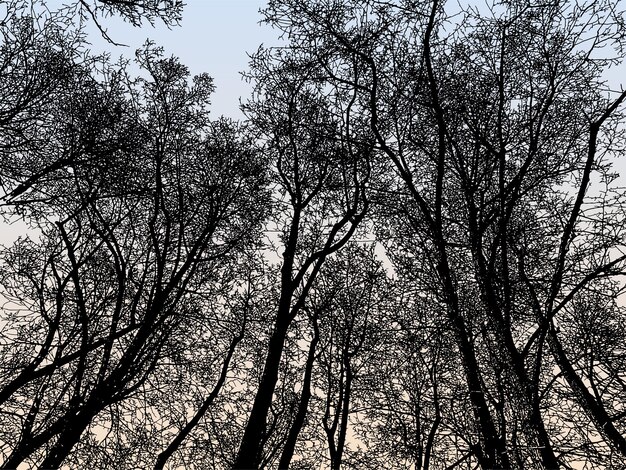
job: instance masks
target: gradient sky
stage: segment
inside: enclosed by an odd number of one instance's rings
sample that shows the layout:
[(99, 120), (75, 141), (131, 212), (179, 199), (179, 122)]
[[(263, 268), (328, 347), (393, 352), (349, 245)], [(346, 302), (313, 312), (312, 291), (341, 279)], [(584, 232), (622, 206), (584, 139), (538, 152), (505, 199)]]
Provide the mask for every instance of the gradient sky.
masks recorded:
[[(132, 59), (136, 50), (149, 38), (164, 48), (167, 55), (178, 56), (183, 64), (189, 67), (192, 74), (207, 72), (214, 78), (217, 89), (212, 98), (212, 111), (214, 118), (223, 115), (237, 119), (243, 118), (239, 108), (239, 100), (247, 98), (251, 90), (251, 86), (242, 80), (240, 72), (247, 68), (248, 60), (247, 54), (256, 51), (260, 44), (271, 45), (278, 43), (278, 32), (265, 25), (258, 25), (261, 18), (259, 11), (265, 4), (265, 0), (186, 0), (180, 26), (168, 28), (159, 21), (153, 27), (146, 23), (143, 27), (134, 27), (116, 17), (103, 19), (102, 24), (112, 39), (127, 46), (115, 46), (104, 40), (95, 26), (90, 21), (87, 26), (88, 38), (94, 53), (109, 52), (114, 61), (121, 56)], [(12, 226), (5, 226), (0, 219), (0, 243), (8, 243), (25, 232), (25, 226), (19, 222)], [(613, 90), (619, 90), (626, 72), (626, 63), (607, 71), (606, 76)], [(52, 10), (60, 8), (67, 0), (45, 0), (46, 5)], [(618, 162), (615, 168), (626, 182), (626, 162)]]
[[(247, 54), (256, 51), (260, 44), (270, 45), (278, 43), (278, 32), (265, 25), (260, 25), (259, 9), (265, 6), (265, 0), (186, 0), (180, 26), (168, 28), (158, 20), (153, 28), (147, 23), (142, 27), (134, 27), (117, 17), (103, 18), (102, 23), (114, 41), (127, 45), (127, 47), (113, 45), (104, 40), (92, 21), (87, 24), (88, 37), (94, 52), (109, 52), (114, 60), (121, 56), (133, 59), (135, 50), (149, 38), (165, 49), (166, 54), (179, 57), (182, 63), (189, 67), (193, 74), (207, 72), (214, 78), (217, 89), (212, 99), (214, 116), (224, 115), (238, 119), (243, 117), (239, 109), (239, 99), (248, 97), (251, 87), (240, 77), (240, 72), (247, 68), (248, 60)], [(620, 90), (626, 70), (626, 63), (607, 71), (605, 75), (612, 90)], [(44, 0), (51, 10), (61, 7), (67, 0)]]
[[(212, 100), (212, 112), (215, 117), (223, 115), (238, 119), (243, 117), (238, 108), (240, 97), (247, 97), (250, 91), (250, 86), (242, 80), (240, 72), (247, 68), (248, 60), (247, 54), (256, 51), (260, 44), (276, 44), (278, 32), (265, 25), (258, 25), (261, 18), (259, 10), (266, 3), (262, 0), (186, 0), (181, 25), (169, 29), (160, 22), (156, 22), (154, 27), (147, 24), (139, 28), (123, 22), (118, 18), (107, 18), (102, 21), (103, 26), (107, 28), (108, 34), (114, 41), (127, 45), (127, 47), (115, 46), (106, 42), (96, 28), (91, 23), (87, 29), (93, 52), (109, 52), (114, 60), (121, 56), (133, 58), (135, 50), (149, 38), (159, 46), (164, 47), (166, 54), (179, 57), (182, 63), (189, 67), (192, 74), (206, 72), (213, 77), (217, 88)], [(50, 6), (58, 2), (50, 1)]]

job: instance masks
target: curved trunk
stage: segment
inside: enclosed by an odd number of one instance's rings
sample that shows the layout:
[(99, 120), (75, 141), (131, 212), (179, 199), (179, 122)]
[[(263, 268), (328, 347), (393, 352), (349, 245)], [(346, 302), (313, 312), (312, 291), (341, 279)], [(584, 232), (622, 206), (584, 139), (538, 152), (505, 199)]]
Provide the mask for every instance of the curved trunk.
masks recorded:
[(570, 362), (553, 328), (549, 329), (548, 336), (549, 343), (554, 357), (565, 377), (568, 383), (576, 395), (577, 400), (590, 418), (599, 433), (607, 438), (610, 444), (620, 453), (626, 457), (626, 440), (622, 434), (616, 428), (602, 403), (596, 400), (594, 396), (590, 393)]
[(210, 394), (205, 400), (194, 416), (171, 442), (166, 449), (161, 452), (158, 456), (155, 465), (155, 470), (163, 469), (167, 461), (180, 446), (194, 428), (200, 421), (215, 399), (218, 395), (226, 379), (228, 368), (236, 347), (243, 337), (244, 332), (242, 328), (241, 333), (236, 337), (232, 341), (228, 351), (227, 356), (224, 361), (219, 379)]

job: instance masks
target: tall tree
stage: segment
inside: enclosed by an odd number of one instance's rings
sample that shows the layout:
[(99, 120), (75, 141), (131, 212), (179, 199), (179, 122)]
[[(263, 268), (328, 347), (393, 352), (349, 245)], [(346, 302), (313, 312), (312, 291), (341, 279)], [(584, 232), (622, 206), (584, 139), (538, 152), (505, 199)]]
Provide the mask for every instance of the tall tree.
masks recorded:
[[(623, 223), (605, 215), (621, 208), (622, 194), (614, 194), (608, 172), (611, 157), (619, 148), (619, 109), (626, 94), (604, 92), (602, 71), (620, 59), (624, 35), (622, 14), (609, 2), (535, 4), (513, 1), (466, 9), (455, 20), (447, 15), (442, 1), (426, 2), (270, 2), (266, 20), (287, 34), (291, 44), (281, 52), (285, 62), (294, 57), (320, 65), (325, 70), (325, 96), (352, 94), (396, 177), (391, 186), (396, 191), (394, 217), (410, 237), (403, 240), (388, 230), (390, 248), (408, 250), (417, 246), (422, 272), (447, 313), (456, 341), (478, 437), (468, 439), (471, 458), (484, 468), (542, 466), (554, 468), (573, 459), (567, 453), (568, 443), (552, 426), (554, 410), (545, 410), (550, 401), (552, 368), (557, 366), (569, 388), (571, 400), (587, 417), (566, 406), (560, 421), (591, 419), (602, 439), (599, 444), (577, 435), (597, 450), (606, 445), (623, 454), (623, 427), (611, 402), (593, 394), (576, 364), (583, 351), (566, 351), (559, 334), (566, 307), (623, 272)], [(613, 305), (619, 289), (603, 287), (608, 305)], [(599, 199), (592, 197), (594, 178), (601, 181)], [(529, 241), (542, 256), (529, 257)], [(603, 376), (599, 368), (587, 368), (587, 374)]]
[[(148, 48), (139, 55), (140, 64), (151, 78), (128, 83), (122, 73), (101, 88), (104, 95), (117, 93), (119, 128), (127, 121), (133, 124), (133, 141), (141, 144), (113, 152), (93, 141), (83, 152), (93, 158), (93, 164), (66, 168), (64, 178), (38, 181), (31, 191), (54, 196), (49, 200), (30, 203), (36, 209), (42, 205), (46, 219), (34, 211), (49, 249), (37, 256), (32, 242), (24, 242), (9, 250), (5, 288), (20, 309), (25, 309), (30, 327), (20, 330), (7, 347), (23, 345), (7, 358), (15, 365), (9, 368), (2, 395), (14, 419), (6, 442), (10, 450), (3, 467), (12, 468), (24, 461), (36, 462), (47, 468), (56, 468), (64, 461), (96, 416), (108, 407), (122, 402), (144, 386), (164, 361), (176, 353), (185, 322), (200, 318), (207, 304), (232, 289), (223, 271), (236, 260), (235, 254), (251, 241), (266, 211), (259, 201), (264, 197), (265, 171), (263, 160), (253, 148), (251, 140), (235, 124), (225, 120), (208, 121), (208, 98), (213, 89), (209, 76), (196, 76), (192, 85), (188, 84), (188, 71), (174, 59), (163, 58), (159, 50)], [(83, 109), (83, 115), (71, 117), (75, 134), (64, 136), (69, 145), (112, 131), (98, 125), (103, 116), (96, 107)], [(108, 133), (106, 143), (120, 136)]]
[(245, 104), (246, 124), (208, 117), (213, 83), (206, 74), (191, 78), (187, 68), (149, 43), (137, 56), (142, 76), (133, 79), (125, 65), (85, 53), (83, 31), (71, 23), (78, 18), (94, 22), (106, 38), (105, 17), (116, 14), (132, 24), (178, 21), (182, 3), (166, 1), (75, 0), (52, 12), (41, 1), (5, 1), (0, 29), (0, 200), (3, 217), (24, 219), (33, 230), (0, 251), (0, 451), (3, 466), (147, 468), (391, 467), (424, 469), (463, 467), (501, 468), (620, 467), (626, 455), (626, 377), (624, 287), (621, 278), (626, 272), (625, 192), (614, 165), (624, 150), (623, 91), (613, 91), (604, 80), (608, 69), (622, 62), (626, 45), (625, 14), (610, 0), (536, 2), (508, 0), (458, 7), (440, 0), (270, 0), (264, 19), (285, 35), (281, 47), (259, 50), (251, 59), (252, 99)]
[(340, 469), (350, 448), (350, 437), (353, 433), (351, 416), (354, 408), (359, 408), (367, 393), (361, 386), (361, 380), (375, 374), (369, 365), (377, 363), (376, 358), (381, 352), (379, 345), (380, 327), (385, 324), (393, 291), (387, 284), (386, 274), (374, 253), (374, 245), (361, 247), (357, 245), (349, 247), (328, 264), (324, 280), (318, 288), (323, 298), (327, 296), (327, 307), (320, 318), (321, 341), (324, 345), (320, 349), (316, 387), (322, 390), (320, 419), (327, 446), (330, 468)]
[(373, 143), (370, 135), (351, 114), (337, 115), (332, 112), (334, 104), (324, 99), (320, 92), (324, 84), (316, 75), (316, 68), (306, 63), (273, 64), (273, 51), (261, 50), (253, 61), (253, 75), (257, 84), (257, 99), (245, 107), (249, 117), (264, 139), (266, 151), (274, 163), (274, 182), (276, 189), (275, 213), (273, 222), (278, 230), (281, 262), (280, 292), (262, 376), (246, 426), (234, 468), (254, 468), (262, 462), (263, 442), (266, 438), (267, 420), (277, 382), (288, 330), (294, 319), (298, 316), (319, 272), (327, 257), (345, 245), (358, 227), (368, 208), (366, 185), (369, 179), (370, 158)]

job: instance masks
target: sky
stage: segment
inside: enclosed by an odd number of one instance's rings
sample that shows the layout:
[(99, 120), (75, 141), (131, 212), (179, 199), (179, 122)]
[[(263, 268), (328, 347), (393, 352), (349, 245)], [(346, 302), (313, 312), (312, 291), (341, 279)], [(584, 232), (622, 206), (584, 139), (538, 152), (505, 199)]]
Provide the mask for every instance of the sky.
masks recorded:
[[(135, 52), (148, 38), (164, 48), (166, 54), (179, 57), (184, 65), (188, 66), (192, 74), (206, 72), (213, 77), (216, 87), (211, 109), (215, 117), (223, 115), (236, 119), (243, 117), (239, 109), (239, 97), (247, 98), (251, 90), (250, 85), (243, 81), (240, 72), (246, 70), (249, 58), (247, 54), (256, 51), (261, 43), (268, 45), (277, 43), (278, 32), (266, 25), (260, 26), (261, 17), (259, 10), (266, 3), (261, 0), (186, 0), (180, 25), (169, 28), (157, 21), (153, 27), (148, 23), (141, 27), (134, 27), (116, 17), (105, 18), (101, 23), (107, 30), (107, 34), (116, 42), (125, 44), (127, 47), (113, 45), (104, 40), (95, 26), (90, 23), (87, 29), (92, 52), (109, 52), (113, 60), (121, 56), (133, 58)], [(63, 4), (60, 0), (47, 2), (52, 7), (54, 3)]]

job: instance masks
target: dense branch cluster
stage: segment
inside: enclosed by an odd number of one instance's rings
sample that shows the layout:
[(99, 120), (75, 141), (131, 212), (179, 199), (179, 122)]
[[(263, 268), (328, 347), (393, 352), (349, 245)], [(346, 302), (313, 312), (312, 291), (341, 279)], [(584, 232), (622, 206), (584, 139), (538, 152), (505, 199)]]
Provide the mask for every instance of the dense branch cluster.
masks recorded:
[(502, 0), (462, 8), (439, 0), (270, 0), (262, 15), (284, 37), (281, 47), (258, 49), (246, 73), (254, 88), (241, 123), (209, 115), (213, 81), (206, 73), (190, 78), (189, 69), (151, 42), (135, 53), (141, 76), (132, 76), (126, 63), (90, 55), (79, 23), (93, 20), (105, 36), (104, 18), (116, 14), (135, 25), (160, 20), (174, 26), (182, 13), (181, 1), (79, 0), (54, 11), (38, 1), (12, 1), (0, 5), (0, 204), (6, 222), (22, 219), (30, 229), (0, 251), (0, 468), (396, 468), (431, 469), (622, 468), (626, 459), (626, 318), (623, 296), (626, 267), (626, 193), (619, 171), (626, 144), (623, 112), (626, 93), (609, 88), (606, 71), (622, 62), (626, 45), (625, 16), (611, 0), (563, 1)]

